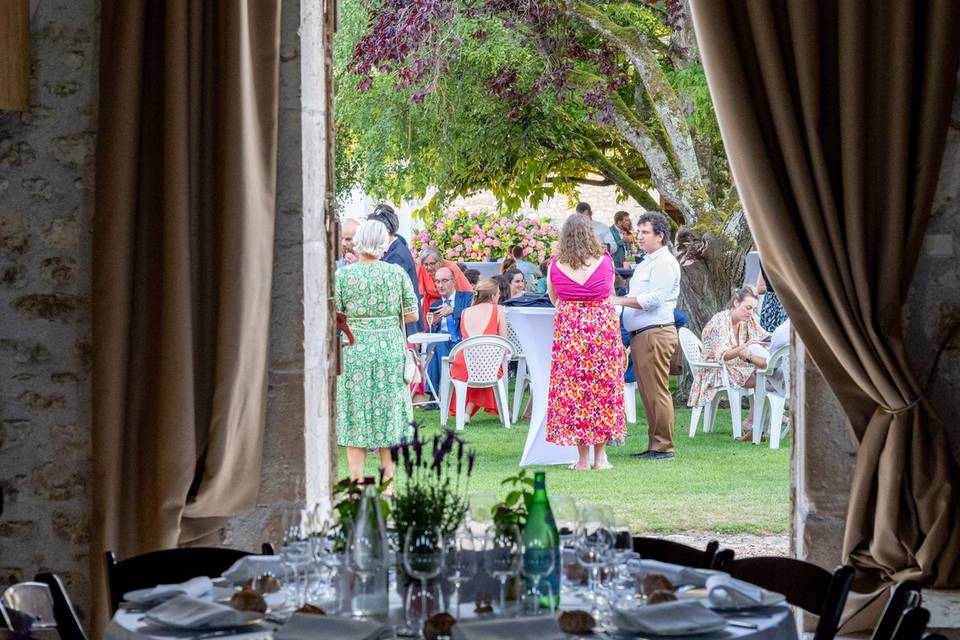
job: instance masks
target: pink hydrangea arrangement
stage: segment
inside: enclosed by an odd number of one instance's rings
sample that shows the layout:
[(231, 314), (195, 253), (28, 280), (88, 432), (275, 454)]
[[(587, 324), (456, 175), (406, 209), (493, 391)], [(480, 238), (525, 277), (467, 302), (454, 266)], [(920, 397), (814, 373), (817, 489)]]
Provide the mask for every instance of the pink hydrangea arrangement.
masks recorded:
[(520, 246), (526, 259), (539, 263), (545, 259), (550, 246), (558, 237), (558, 230), (550, 224), (547, 217), (531, 218), (520, 215), (512, 216), (491, 211), (467, 212), (464, 208), (426, 225), (424, 229), (413, 235), (412, 244), (416, 253), (426, 246), (436, 246), (446, 258), (453, 261), (471, 262), (502, 259), (511, 245)]

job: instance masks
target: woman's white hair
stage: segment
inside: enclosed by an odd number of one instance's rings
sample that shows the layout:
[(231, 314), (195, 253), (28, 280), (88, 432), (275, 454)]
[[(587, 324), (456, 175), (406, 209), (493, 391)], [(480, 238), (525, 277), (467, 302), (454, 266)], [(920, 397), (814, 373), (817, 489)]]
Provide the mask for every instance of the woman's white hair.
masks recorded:
[(356, 254), (361, 255), (373, 256), (380, 259), (387, 250), (389, 246), (389, 235), (386, 226), (381, 222), (377, 220), (366, 220), (360, 224), (355, 234), (353, 241), (353, 250)]

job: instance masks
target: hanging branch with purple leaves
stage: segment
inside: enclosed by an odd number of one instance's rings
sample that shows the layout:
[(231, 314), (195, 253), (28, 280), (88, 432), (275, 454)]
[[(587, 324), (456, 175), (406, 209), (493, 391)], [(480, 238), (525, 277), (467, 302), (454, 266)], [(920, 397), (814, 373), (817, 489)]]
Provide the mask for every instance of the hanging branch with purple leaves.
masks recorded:
[(476, 451), (467, 447), (467, 443), (452, 430), (446, 430), (429, 438), (424, 435), (422, 424), (413, 422), (413, 438), (389, 449), (396, 468), (392, 506), (392, 514), (397, 540), (403, 540), (409, 527), (413, 524), (439, 527), (445, 537), (453, 534), (463, 521), (467, 510), (467, 497), (471, 477), (476, 463)]

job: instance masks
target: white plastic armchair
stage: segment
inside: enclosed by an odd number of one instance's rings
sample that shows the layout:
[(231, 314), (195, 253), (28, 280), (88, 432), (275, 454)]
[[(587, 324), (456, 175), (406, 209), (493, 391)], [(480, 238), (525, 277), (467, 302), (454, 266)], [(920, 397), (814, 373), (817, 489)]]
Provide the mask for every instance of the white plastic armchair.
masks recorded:
[[(510, 342), (499, 336), (480, 335), (464, 340), (453, 347), (448, 355), (441, 360), (440, 416), (441, 426), (446, 426), (449, 412), (451, 385), (456, 391), (456, 431), (462, 431), (466, 422), (466, 396), (468, 388), (482, 388), (495, 387), (495, 397), (500, 418), (505, 428), (511, 427), (506, 381), (506, 364), (509, 359), (511, 347)], [(467, 381), (453, 380), (450, 375), (450, 364), (459, 351), (463, 351), (467, 372)]]
[[(522, 406), (522, 401), (525, 388), (529, 387), (529, 378), (526, 361), (518, 338), (513, 327), (508, 322), (508, 341), (510, 342), (512, 351), (510, 361), (515, 361), (517, 364), (512, 405), (512, 423), (517, 424)], [(504, 382), (508, 385), (509, 379)]]
[(706, 409), (703, 429), (704, 433), (712, 431), (722, 393), (726, 392), (730, 406), (734, 438), (740, 438), (742, 434), (742, 427), (741, 402), (743, 397), (749, 397), (753, 395), (753, 389), (739, 389), (730, 384), (726, 368), (722, 363), (707, 362), (702, 359), (702, 342), (693, 332), (685, 328), (680, 328), (678, 332), (680, 344), (685, 358), (694, 376), (699, 369), (720, 369), (722, 384), (717, 389), (713, 399), (707, 405), (694, 407), (692, 412), (689, 433), (689, 437), (695, 437), (701, 413)]
[[(782, 431), (782, 424), (786, 403), (789, 398), (790, 383), (789, 358), (790, 349), (789, 345), (783, 345), (770, 355), (765, 369), (758, 369), (756, 377), (756, 398), (753, 409), (754, 419), (753, 444), (760, 444), (764, 428), (768, 429), (770, 440), (770, 448), (779, 449)], [(770, 385), (770, 377), (779, 370), (783, 378), (783, 390)], [(770, 408), (769, 414), (764, 413), (768, 404)], [(768, 415), (768, 421), (764, 420), (764, 415)]]

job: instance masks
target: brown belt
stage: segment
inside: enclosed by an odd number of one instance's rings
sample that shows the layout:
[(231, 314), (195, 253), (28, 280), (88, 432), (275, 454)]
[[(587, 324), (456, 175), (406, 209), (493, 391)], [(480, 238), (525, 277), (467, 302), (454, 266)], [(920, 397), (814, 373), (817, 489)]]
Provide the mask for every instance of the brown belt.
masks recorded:
[(665, 324), (650, 325), (637, 330), (631, 331), (629, 335), (631, 338), (649, 330), (654, 329), (668, 327), (675, 327), (675, 323), (667, 323)]

